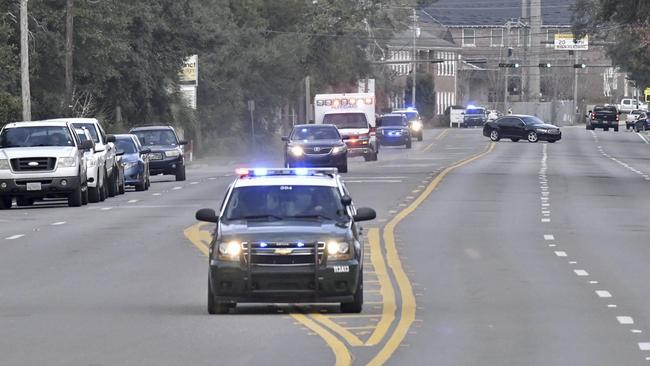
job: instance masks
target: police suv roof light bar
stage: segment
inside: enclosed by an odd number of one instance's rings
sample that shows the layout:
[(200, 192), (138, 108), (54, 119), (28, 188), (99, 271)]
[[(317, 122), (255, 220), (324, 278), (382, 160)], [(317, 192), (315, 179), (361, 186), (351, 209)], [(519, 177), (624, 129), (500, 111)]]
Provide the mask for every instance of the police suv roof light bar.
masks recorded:
[(338, 168), (274, 168), (270, 169), (264, 168), (239, 168), (234, 171), (240, 178), (247, 177), (285, 176), (309, 176), (326, 175), (333, 176), (338, 173)]

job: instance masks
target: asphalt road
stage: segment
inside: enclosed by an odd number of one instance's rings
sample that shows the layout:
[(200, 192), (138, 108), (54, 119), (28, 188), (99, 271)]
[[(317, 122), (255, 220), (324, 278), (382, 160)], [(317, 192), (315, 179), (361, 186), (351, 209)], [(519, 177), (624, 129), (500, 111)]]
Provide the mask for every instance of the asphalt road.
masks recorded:
[(215, 364), (270, 365), (392, 364), (397, 365), (639, 365), (650, 363), (650, 244), (650, 145), (636, 133), (563, 128), (564, 139), (556, 144), (501, 141), (491, 145), (478, 129), (427, 130), (423, 142), (414, 143), (413, 149), (384, 148), (377, 163), (354, 159), (345, 178), (357, 205), (374, 207), (379, 218), (363, 226), (366, 239), (366, 302), (362, 315), (338, 314), (338, 306), (243, 305), (233, 315), (209, 316), (206, 311), (207, 261), (203, 253), (210, 226), (197, 224), (193, 217), (197, 208), (218, 206), (238, 164), (280, 166), (282, 153), (247, 162), (239, 158), (198, 165), (189, 170), (186, 183), (157, 176), (148, 192), (134, 192), (82, 208), (70, 208), (56, 202), (0, 212), (0, 365), (211, 365)]

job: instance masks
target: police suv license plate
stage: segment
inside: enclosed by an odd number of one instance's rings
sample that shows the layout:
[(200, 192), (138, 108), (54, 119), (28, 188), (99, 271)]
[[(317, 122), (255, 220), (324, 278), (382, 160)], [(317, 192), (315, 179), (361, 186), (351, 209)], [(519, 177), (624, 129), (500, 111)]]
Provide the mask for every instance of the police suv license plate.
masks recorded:
[(28, 182), (27, 184), (26, 182), (26, 187), (27, 191), (38, 191), (42, 190), (42, 186), (40, 182)]

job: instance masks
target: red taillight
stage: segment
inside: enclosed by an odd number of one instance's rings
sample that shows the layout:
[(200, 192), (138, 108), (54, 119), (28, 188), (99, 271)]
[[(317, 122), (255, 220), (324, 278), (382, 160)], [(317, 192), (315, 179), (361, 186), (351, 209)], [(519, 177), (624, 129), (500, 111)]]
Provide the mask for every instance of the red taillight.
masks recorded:
[(595, 117), (595, 113), (591, 113), (591, 119), (593, 120), (597, 119)]

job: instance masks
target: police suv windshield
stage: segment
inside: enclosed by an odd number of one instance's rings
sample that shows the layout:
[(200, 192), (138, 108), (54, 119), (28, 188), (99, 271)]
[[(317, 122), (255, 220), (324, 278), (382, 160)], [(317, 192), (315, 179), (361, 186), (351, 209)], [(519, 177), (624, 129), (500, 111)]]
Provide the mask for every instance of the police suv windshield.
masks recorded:
[(336, 140), (341, 138), (336, 128), (331, 126), (311, 126), (309, 127), (296, 128), (292, 133), (291, 140), (301, 140), (305, 141), (322, 140)]
[(68, 128), (61, 126), (37, 126), (31, 127), (8, 128), (3, 130), (0, 136), (0, 148), (34, 147), (53, 146), (75, 146), (74, 140)]
[(338, 129), (346, 129), (354, 128), (359, 129), (368, 127), (368, 123), (366, 117), (364, 113), (341, 113), (339, 114), (328, 114), (324, 116), (323, 120), (323, 124), (331, 124), (335, 125)]
[(483, 115), (487, 112), (484, 111), (486, 110), (481, 108), (477, 108), (475, 109), (467, 109), (466, 114), (469, 115)]
[(295, 219), (320, 219), (340, 221), (347, 218), (347, 214), (345, 208), (341, 202), (341, 196), (336, 188), (320, 186), (300, 186), (259, 186), (234, 188), (225, 209), (224, 218), (228, 220), (243, 220), (266, 219), (274, 220)]
[(381, 120), (381, 126), (406, 126), (406, 122), (402, 116), (383, 116)]

